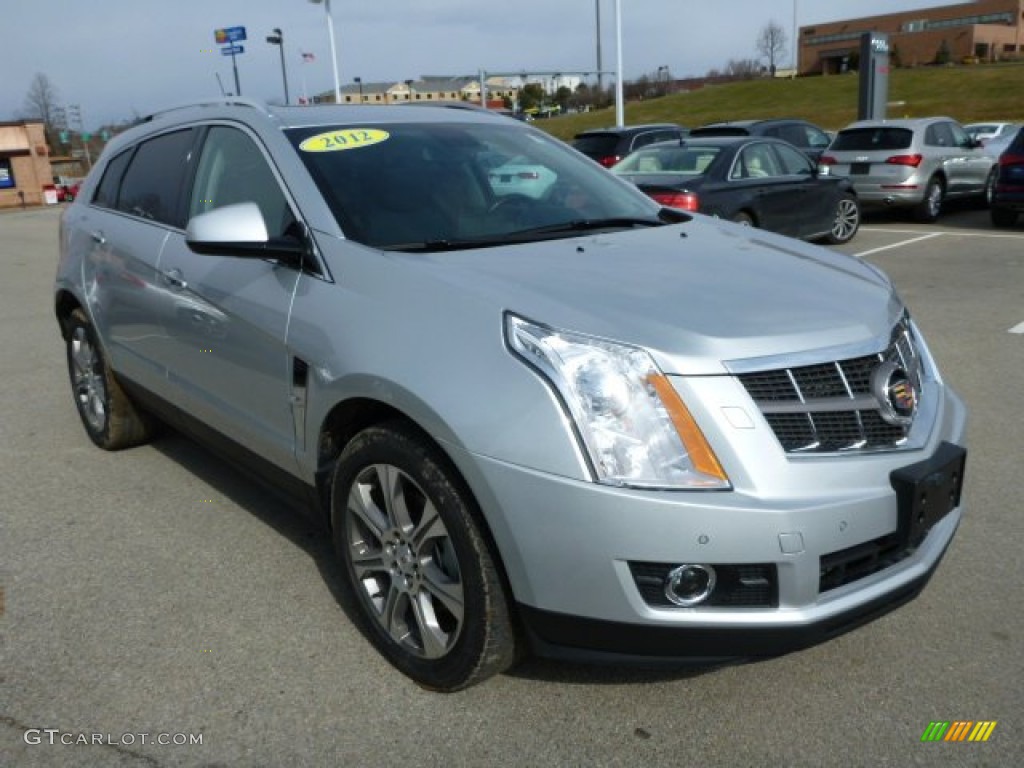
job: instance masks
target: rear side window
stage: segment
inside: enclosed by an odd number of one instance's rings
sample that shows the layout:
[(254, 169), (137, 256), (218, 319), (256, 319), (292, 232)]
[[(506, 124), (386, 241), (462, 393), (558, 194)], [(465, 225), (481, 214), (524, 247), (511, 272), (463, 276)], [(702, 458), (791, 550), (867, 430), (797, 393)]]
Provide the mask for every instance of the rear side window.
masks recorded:
[(775, 149), (779, 156), (784, 175), (811, 175), (814, 170), (806, 155), (788, 146), (782, 145), (776, 145)]
[(766, 134), (783, 140), (795, 146), (803, 148), (825, 148), (830, 143), (827, 135), (812, 126), (798, 123), (786, 123), (769, 130)]
[(876, 128), (859, 128), (840, 131), (831, 148), (836, 151), (869, 151), (878, 150), (883, 151), (905, 149), (910, 147), (913, 137), (913, 133), (910, 129), (890, 127), (880, 127)]
[(632, 147), (634, 150), (644, 146), (663, 141), (678, 140), (682, 138), (682, 134), (679, 130), (669, 129), (661, 129), (637, 134), (633, 140)]
[(595, 156), (602, 156), (615, 154), (615, 150), (619, 140), (618, 136), (614, 134), (591, 134), (577, 137), (573, 143), (573, 147), (584, 154)]
[(109, 162), (94, 196), (93, 203), (99, 206), (109, 208), (116, 208), (118, 191), (125, 170), (131, 157), (131, 149), (116, 156)]
[(930, 146), (952, 147), (957, 145), (953, 132), (950, 125), (946, 123), (937, 123), (927, 127), (925, 135), (925, 143)]
[(161, 135), (142, 143), (135, 153), (124, 175), (117, 201), (117, 209), (126, 213), (181, 228), (185, 224), (181, 201), (181, 194), (194, 137), (192, 128)]

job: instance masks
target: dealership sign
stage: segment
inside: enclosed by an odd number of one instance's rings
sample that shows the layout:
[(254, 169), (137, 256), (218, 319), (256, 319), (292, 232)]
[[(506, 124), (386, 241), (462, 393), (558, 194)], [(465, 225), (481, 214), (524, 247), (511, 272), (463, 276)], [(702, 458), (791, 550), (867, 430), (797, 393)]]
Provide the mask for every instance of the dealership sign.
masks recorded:
[(218, 29), (214, 30), (216, 44), (222, 45), (229, 43), (234, 43), (246, 40), (246, 36), (245, 27), (241, 26)]

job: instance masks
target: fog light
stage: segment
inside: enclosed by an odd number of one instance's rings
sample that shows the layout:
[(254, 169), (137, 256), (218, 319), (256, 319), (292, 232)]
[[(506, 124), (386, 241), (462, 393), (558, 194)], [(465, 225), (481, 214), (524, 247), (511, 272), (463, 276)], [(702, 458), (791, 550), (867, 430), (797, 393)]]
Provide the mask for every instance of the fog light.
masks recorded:
[(683, 564), (671, 570), (665, 580), (665, 595), (673, 604), (685, 607), (690, 607), (698, 604), (707, 599), (715, 587), (716, 577), (714, 568), (710, 565), (696, 564)]

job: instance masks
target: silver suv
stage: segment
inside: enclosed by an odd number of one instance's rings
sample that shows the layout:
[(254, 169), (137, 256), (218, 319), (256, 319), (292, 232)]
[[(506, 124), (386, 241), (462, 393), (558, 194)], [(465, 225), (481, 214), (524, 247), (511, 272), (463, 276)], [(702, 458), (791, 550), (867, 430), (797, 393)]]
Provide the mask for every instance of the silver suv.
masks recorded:
[[(88, 437), (108, 451), (143, 443), (161, 421), (205, 440), (276, 485), (304, 495), (334, 541), (353, 613), (369, 640), (401, 671), (431, 690), (457, 690), (506, 669), (526, 648), (551, 656), (727, 659), (771, 656), (816, 643), (857, 626), (914, 597), (930, 578), (961, 520), (966, 414), (962, 402), (945, 384), (916, 325), (885, 275), (851, 256), (709, 218), (666, 209), (545, 133), (491, 113), (460, 109), (397, 107), (272, 108), (227, 101), (164, 112), (112, 141), (62, 220), (54, 309), (66, 347), (73, 398)], [(491, 170), (510, 165), (527, 170), (513, 192)]]
[(849, 176), (863, 206), (887, 206), (911, 208), (917, 221), (930, 222), (938, 218), (945, 200), (972, 197), (990, 201), (996, 173), (994, 158), (954, 120), (944, 117), (856, 122), (840, 131), (819, 161), (836, 175)]

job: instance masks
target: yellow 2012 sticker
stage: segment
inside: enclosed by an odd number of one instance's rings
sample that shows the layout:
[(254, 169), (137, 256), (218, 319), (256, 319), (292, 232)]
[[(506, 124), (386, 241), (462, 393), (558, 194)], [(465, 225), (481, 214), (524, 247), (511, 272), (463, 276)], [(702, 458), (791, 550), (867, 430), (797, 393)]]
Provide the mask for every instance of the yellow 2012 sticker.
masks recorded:
[(331, 131), (322, 133), (309, 137), (300, 143), (299, 150), (306, 152), (326, 152), (341, 151), (360, 148), (384, 142), (390, 138), (390, 134), (384, 130), (368, 128), (358, 128)]

